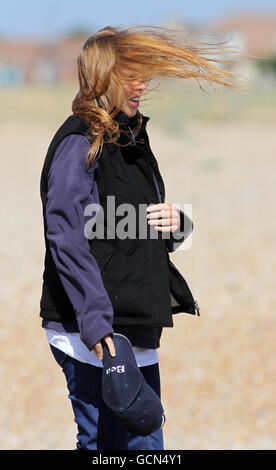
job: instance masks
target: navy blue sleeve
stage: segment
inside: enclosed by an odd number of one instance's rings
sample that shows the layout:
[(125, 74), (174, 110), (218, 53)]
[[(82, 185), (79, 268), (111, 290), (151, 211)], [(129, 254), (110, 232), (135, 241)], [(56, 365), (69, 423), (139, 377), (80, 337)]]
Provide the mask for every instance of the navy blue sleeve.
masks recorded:
[(89, 242), (84, 232), (85, 220), (84, 211), (88, 204), (99, 204), (99, 198), (97, 186), (94, 176), (94, 168), (88, 172), (85, 165), (85, 158), (90, 145), (83, 135), (69, 135), (61, 142), (57, 148), (49, 171), (46, 213), (47, 227), (47, 232), (51, 253), (61, 281), (75, 311), (81, 339), (90, 350), (101, 339), (106, 335), (113, 333), (112, 323), (114, 314), (112, 305), (103, 283), (99, 267), (94, 257), (90, 252)]

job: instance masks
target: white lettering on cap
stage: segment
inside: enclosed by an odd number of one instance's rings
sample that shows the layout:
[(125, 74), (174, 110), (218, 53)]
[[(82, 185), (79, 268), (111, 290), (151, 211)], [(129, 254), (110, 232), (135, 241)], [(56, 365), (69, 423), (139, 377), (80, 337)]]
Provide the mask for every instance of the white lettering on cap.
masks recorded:
[(122, 373), (126, 372), (125, 371), (125, 366), (123, 365), (117, 365), (119, 366), (114, 366), (110, 368), (109, 367), (106, 371), (106, 374), (109, 374), (113, 372)]

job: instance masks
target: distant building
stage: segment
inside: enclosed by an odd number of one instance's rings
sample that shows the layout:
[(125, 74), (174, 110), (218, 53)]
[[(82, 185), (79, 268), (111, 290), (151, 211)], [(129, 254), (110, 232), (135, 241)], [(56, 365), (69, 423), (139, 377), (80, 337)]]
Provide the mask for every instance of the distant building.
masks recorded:
[[(225, 54), (231, 59), (235, 59), (235, 65), (226, 66), (255, 83), (263, 81), (264, 77), (274, 81), (274, 75), (265, 73), (257, 66), (257, 62), (276, 54), (276, 14), (267, 15), (263, 14), (255, 14), (242, 11), (244, 12), (225, 15), (213, 23), (208, 25), (208, 30), (216, 35), (221, 36), (221, 40), (227, 40), (227, 49), (237, 51), (233, 54)], [(256, 56), (250, 58), (247, 54), (251, 56)]]
[(227, 53), (218, 55), (210, 53), (209, 58), (225, 59), (232, 60), (233, 64), (224, 64), (220, 62), (219, 66), (226, 69), (235, 71), (247, 78), (255, 81), (264, 79), (263, 72), (255, 65), (258, 58), (263, 59), (272, 55), (276, 55), (276, 13), (270, 14), (257, 14), (250, 11), (244, 11), (236, 12), (232, 11), (224, 15), (209, 23), (203, 24), (198, 24), (189, 22), (185, 22), (184, 18), (176, 15), (168, 17), (165, 25), (172, 28), (181, 29), (187, 33), (187, 37), (196, 40), (216, 45), (217, 43), (219, 49), (227, 51)]
[(221, 33), (226, 37), (233, 37), (233, 43), (244, 50), (244, 52), (254, 55), (259, 55), (276, 54), (276, 13), (270, 15), (260, 14), (254, 14), (250, 11), (247, 13), (243, 11), (243, 12), (224, 16), (207, 26), (211, 33)]
[[(174, 28), (187, 33), (187, 38), (214, 44), (226, 41), (225, 48), (241, 51), (232, 56), (226, 53), (225, 58), (234, 59), (235, 65), (228, 64), (220, 66), (230, 69), (235, 68), (249, 77), (257, 78), (260, 73), (255, 66), (254, 62), (246, 54), (261, 56), (276, 54), (276, 15), (257, 15), (250, 12), (242, 12), (228, 14), (208, 24), (186, 22), (184, 18), (176, 15), (169, 18), (166, 23), (167, 27)], [(77, 80), (77, 58), (82, 46), (89, 35), (77, 35), (54, 42), (41, 43), (34, 41), (10, 41), (0, 40), (0, 86), (18, 86), (35, 82), (42, 83), (47, 85), (66, 80)]]
[(0, 86), (10, 86), (19, 85), (36, 82), (46, 84), (50, 84), (65, 80), (77, 80), (77, 58), (82, 46), (84, 42), (84, 38), (79, 38), (66, 39), (56, 42), (40, 43), (33, 41), (0, 41)]

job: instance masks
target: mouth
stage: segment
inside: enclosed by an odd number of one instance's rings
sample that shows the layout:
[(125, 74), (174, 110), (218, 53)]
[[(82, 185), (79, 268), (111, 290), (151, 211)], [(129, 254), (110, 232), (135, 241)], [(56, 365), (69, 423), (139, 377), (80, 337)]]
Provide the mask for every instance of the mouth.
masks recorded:
[(135, 97), (129, 99), (130, 104), (134, 107), (138, 107), (140, 103), (140, 96)]

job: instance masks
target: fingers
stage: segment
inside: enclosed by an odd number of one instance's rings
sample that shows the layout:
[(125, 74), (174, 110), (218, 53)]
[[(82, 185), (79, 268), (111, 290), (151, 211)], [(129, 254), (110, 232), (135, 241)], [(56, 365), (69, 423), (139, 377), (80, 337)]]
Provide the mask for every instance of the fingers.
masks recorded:
[(178, 226), (176, 225), (162, 227), (157, 225), (154, 228), (155, 230), (163, 232), (175, 232), (178, 228)]
[(180, 222), (180, 216), (178, 211), (173, 204), (159, 203), (161, 204), (156, 204), (148, 207), (147, 209), (148, 215), (147, 213), (148, 225), (154, 225), (156, 230), (164, 232), (175, 231), (179, 228)]
[[(103, 339), (107, 345), (109, 350), (110, 355), (113, 357), (115, 357), (116, 353), (114, 344), (112, 338), (108, 335), (103, 338)], [(103, 350), (101, 342), (97, 342), (93, 348), (93, 350), (99, 360), (102, 360), (103, 358)]]
[(146, 210), (148, 212), (154, 211), (162, 209), (170, 210), (171, 209), (169, 208), (173, 206), (173, 204), (165, 203), (156, 203), (158, 204), (153, 204), (147, 207)]

